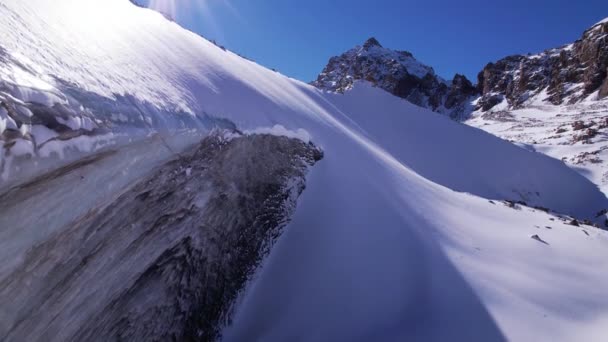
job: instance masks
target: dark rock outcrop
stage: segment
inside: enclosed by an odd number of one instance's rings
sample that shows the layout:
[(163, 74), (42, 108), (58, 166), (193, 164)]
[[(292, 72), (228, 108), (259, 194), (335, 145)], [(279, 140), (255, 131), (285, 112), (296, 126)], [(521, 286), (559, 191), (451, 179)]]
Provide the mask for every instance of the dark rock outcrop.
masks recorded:
[(547, 91), (546, 100), (551, 103), (557, 105), (565, 103), (570, 104), (578, 102), (598, 91), (597, 99), (608, 97), (608, 21), (596, 25), (585, 31), (582, 37), (574, 43), (559, 48), (547, 50), (539, 54), (526, 56), (520, 55), (509, 56), (494, 63), (490, 63), (478, 74), (478, 91), (483, 95), (478, 104), (478, 108), (487, 111), (505, 98), (511, 108), (521, 107), (530, 97), (538, 95), (543, 91)]
[(307, 169), (322, 158), (322, 153), (314, 146), (295, 139), (266, 135), (243, 136), (230, 139), (219, 135), (206, 138), (193, 150), (166, 164), (109, 203), (101, 205), (29, 251), (19, 267), (0, 282), (1, 306), (12, 309), (9, 316), (3, 316), (0, 326), (0, 341), (208, 341), (216, 338), (224, 321), (230, 319), (230, 307), (253, 270), (289, 221), (299, 195), (304, 189)]

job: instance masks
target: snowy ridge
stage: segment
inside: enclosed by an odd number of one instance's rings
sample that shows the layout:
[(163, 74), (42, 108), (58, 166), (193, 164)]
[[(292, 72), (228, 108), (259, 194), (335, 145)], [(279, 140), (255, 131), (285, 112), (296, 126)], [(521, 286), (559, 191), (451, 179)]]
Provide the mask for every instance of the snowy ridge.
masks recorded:
[[(608, 234), (582, 222), (573, 226), (567, 214), (595, 220), (597, 212), (608, 207), (608, 201), (595, 185), (560, 162), (520, 148), (491, 135), (410, 104), (366, 83), (357, 83), (345, 94), (328, 93), (288, 78), (221, 49), (151, 11), (135, 7), (126, 0), (33, 1), (7, 0), (0, 4), (0, 32), (7, 33), (0, 46), (11, 59), (0, 62), (7, 71), (22, 54), (37, 71), (28, 75), (43, 80), (71, 103), (69, 95), (92, 108), (84, 111), (112, 131), (150, 121), (150, 126), (206, 129), (205, 117), (219, 118), (243, 131), (265, 129), (275, 133), (307, 132), (308, 139), (324, 149), (325, 158), (313, 167), (307, 179), (307, 187), (288, 227), (236, 305), (234, 319), (224, 332), (225, 341), (259, 340), (282, 341), (295, 338), (308, 341), (335, 340), (473, 340), (601, 340), (608, 320), (608, 298), (602, 294), (608, 285), (608, 274), (599, 271), (608, 267)], [(117, 195), (87, 178), (79, 183), (77, 194), (68, 191), (58, 200), (43, 191), (37, 194), (36, 208), (14, 207), (10, 195), (0, 219), (1, 285), (32, 247), (63, 231), (66, 227), (49, 218), (58, 213), (69, 224), (72, 206), (85, 214), (89, 205)], [(0, 286), (0, 322), (23, 309), (26, 303), (6, 296)], [(1, 80), (24, 88), (10, 70)], [(60, 340), (58, 331), (45, 331), (47, 340)], [(108, 304), (88, 302), (88, 313)], [(10, 333), (11, 328), (0, 324), (0, 339)], [(149, 152), (136, 162), (153, 164)], [(508, 199), (543, 208), (536, 208), (500, 201)], [(95, 324), (94, 315), (77, 319)]]

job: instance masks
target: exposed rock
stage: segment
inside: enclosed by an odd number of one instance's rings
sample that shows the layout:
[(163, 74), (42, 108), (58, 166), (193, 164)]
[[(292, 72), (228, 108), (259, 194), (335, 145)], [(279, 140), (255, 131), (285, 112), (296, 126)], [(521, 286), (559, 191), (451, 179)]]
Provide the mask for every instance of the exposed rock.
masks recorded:
[(376, 38), (372, 37), (371, 37), (364, 43), (363, 48), (365, 49), (369, 49), (373, 47), (382, 47), (382, 46)]
[(466, 105), (472, 97), (478, 94), (477, 90), (465, 76), (456, 74), (450, 84), (436, 75), (432, 68), (417, 61), (409, 51), (396, 51), (385, 48), (374, 38), (370, 38), (361, 46), (356, 47), (337, 57), (332, 57), (323, 71), (312, 84), (317, 87), (328, 91), (343, 92), (352, 88), (356, 81), (364, 80), (397, 96), (405, 99), (417, 105), (446, 114), (454, 118), (462, 117), (466, 112)]
[(448, 94), (445, 104), (446, 108), (452, 108), (462, 103), (470, 97), (477, 94), (477, 89), (473, 85), (464, 75), (456, 74), (453, 79)]
[(482, 99), (478, 108), (486, 111), (498, 103), (494, 99), (498, 94), (504, 96), (511, 108), (517, 108), (523, 105), (530, 97), (540, 95), (543, 90), (547, 92), (546, 100), (552, 104), (573, 103), (580, 101), (598, 90), (598, 99), (608, 96), (608, 27), (608, 21), (596, 25), (585, 31), (581, 39), (572, 44), (558, 48), (547, 50), (539, 54), (526, 56), (518, 55), (507, 57), (494, 63), (490, 63), (478, 74), (478, 89), (482, 94)]
[(588, 128), (581, 134), (574, 137), (573, 142), (577, 142), (590, 143), (592, 139), (598, 135), (598, 131), (597, 130), (592, 128)]
[(488, 111), (498, 104), (502, 102), (504, 97), (503, 98), (503, 95), (494, 94), (496, 95), (487, 96), (483, 97), (478, 100), (478, 107), (483, 111)]
[[(608, 76), (604, 81), (602, 86), (601, 86), (599, 90), (598, 97), (601, 99), (608, 97)], [(606, 74), (608, 74), (608, 70), (607, 69)]]
[(531, 238), (535, 240), (544, 244), (548, 244), (547, 245), (549, 244), (541, 238), (540, 237), (539, 235), (535, 234), (536, 235), (532, 235)]
[(476, 97), (476, 110), (487, 111), (506, 100), (506, 109), (520, 108), (530, 99), (540, 97), (544, 101), (557, 105), (565, 103), (570, 104), (577, 103), (597, 92), (597, 99), (608, 97), (608, 22), (602, 22), (585, 31), (582, 37), (574, 43), (533, 55), (512, 55), (495, 62), (487, 64), (478, 75), (476, 87), (464, 76), (456, 74), (450, 84), (437, 76), (432, 68), (417, 61), (410, 52), (396, 51), (385, 48), (374, 38), (368, 39), (362, 46), (358, 46), (337, 57), (332, 57), (323, 71), (312, 84), (319, 88), (331, 91), (343, 92), (351, 88), (356, 81), (365, 80), (391, 93), (415, 104), (449, 116), (455, 119), (465, 119), (472, 110), (469, 106)]
[(579, 121), (575, 121), (572, 125), (573, 130), (577, 131), (578, 130), (582, 130), (587, 128), (591, 126), (587, 125), (582, 121), (578, 120)]
[(215, 339), (223, 322), (230, 319), (230, 306), (256, 266), (289, 221), (299, 195), (305, 187), (305, 176), (309, 167), (322, 158), (322, 153), (314, 146), (295, 139), (265, 135), (239, 137), (227, 140), (218, 135), (207, 138), (192, 151), (168, 163), (129, 189), (112, 202), (93, 209), (88, 214), (30, 250), (20, 266), (12, 274), (0, 281), (1, 307), (10, 309), (0, 324), (0, 341), (206, 341)]

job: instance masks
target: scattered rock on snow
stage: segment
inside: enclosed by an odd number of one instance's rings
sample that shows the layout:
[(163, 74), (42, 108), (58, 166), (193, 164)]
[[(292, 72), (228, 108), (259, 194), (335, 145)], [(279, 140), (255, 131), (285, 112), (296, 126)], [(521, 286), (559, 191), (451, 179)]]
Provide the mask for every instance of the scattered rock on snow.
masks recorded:
[(535, 240), (545, 244), (548, 245), (550, 245), (547, 242), (542, 239), (541, 239), (539, 235), (535, 234), (536, 235), (532, 235), (531, 238)]

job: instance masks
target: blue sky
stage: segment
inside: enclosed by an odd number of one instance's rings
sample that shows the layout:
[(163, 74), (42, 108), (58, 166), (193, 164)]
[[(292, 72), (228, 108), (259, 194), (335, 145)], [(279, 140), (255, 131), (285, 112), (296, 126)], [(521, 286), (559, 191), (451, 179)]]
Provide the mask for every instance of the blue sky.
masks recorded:
[[(160, 1), (176, 1), (179, 12), (177, 18), (180, 24), (209, 38), (270, 68), (274, 68), (287, 75), (306, 81), (314, 80), (329, 58), (365, 41), (370, 36), (376, 37), (384, 46), (412, 52), (417, 59), (433, 67), (443, 78), (450, 79), (456, 72), (463, 73), (475, 82), (477, 73), (487, 63), (512, 54), (536, 52), (577, 40), (586, 28), (608, 16), (608, 0), (515, 0), (505, 1), (459, 0), (425, 0), (421, 1), (391, 0), (155, 0)], [(204, 6), (187, 6), (189, 2), (198, 2)]]

